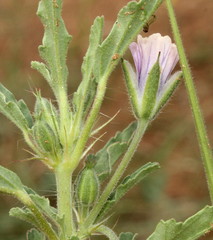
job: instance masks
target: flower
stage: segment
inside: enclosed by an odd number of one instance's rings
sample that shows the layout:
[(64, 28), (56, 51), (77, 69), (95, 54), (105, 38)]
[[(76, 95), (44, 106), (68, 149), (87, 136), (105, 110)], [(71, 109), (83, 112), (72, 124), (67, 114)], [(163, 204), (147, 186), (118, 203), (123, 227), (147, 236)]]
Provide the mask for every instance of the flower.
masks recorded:
[(182, 73), (181, 71), (171, 74), (179, 59), (176, 45), (171, 42), (170, 36), (162, 36), (158, 33), (144, 38), (139, 34), (136, 42), (131, 43), (129, 47), (132, 54), (136, 70), (135, 72), (129, 62), (123, 60), (123, 67), (128, 90), (135, 115), (139, 118), (147, 118), (152, 119), (159, 111), (169, 98), (174, 91), (179, 82)]

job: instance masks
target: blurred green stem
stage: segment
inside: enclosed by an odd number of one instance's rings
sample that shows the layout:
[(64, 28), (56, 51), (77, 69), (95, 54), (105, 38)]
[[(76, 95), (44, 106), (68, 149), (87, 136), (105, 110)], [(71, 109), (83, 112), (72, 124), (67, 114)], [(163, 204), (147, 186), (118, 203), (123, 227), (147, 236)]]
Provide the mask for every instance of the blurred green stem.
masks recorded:
[(138, 146), (144, 133), (147, 128), (149, 122), (142, 120), (138, 120), (138, 124), (133, 138), (126, 153), (121, 161), (114, 174), (107, 185), (97, 203), (90, 213), (88, 217), (83, 225), (83, 231), (90, 227), (95, 221), (98, 215), (106, 201), (110, 194), (113, 190), (124, 173), (132, 158), (134, 154), (134, 153)]
[(175, 41), (178, 49), (180, 59), (180, 63), (182, 68), (183, 73), (186, 87), (190, 103), (194, 118), (197, 135), (198, 140), (205, 170), (207, 179), (210, 197), (213, 204), (213, 159), (212, 152), (206, 130), (204, 122), (199, 104), (198, 98), (196, 94), (196, 90), (194, 85), (192, 76), (188, 62), (186, 56), (181, 38), (179, 30), (171, 0), (166, 0), (167, 7)]

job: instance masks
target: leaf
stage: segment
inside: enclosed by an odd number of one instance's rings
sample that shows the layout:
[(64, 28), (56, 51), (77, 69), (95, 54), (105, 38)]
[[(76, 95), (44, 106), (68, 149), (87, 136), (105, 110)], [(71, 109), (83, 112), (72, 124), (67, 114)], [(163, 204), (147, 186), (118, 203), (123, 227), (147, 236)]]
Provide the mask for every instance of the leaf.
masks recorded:
[(96, 91), (96, 81), (97, 81), (94, 76), (94, 70), (96, 67), (95, 65), (98, 51), (98, 47), (100, 46), (102, 39), (102, 32), (104, 20), (103, 17), (97, 17), (94, 22), (91, 28), (90, 33), (89, 47), (83, 61), (82, 68), (83, 79), (81, 83), (78, 88), (77, 92), (74, 94), (73, 103), (76, 112), (79, 108), (83, 107), (84, 114), (85, 114), (91, 105), (93, 98), (94, 95)]
[(35, 68), (46, 78), (53, 90), (56, 96), (59, 90), (58, 87), (64, 87), (66, 90), (66, 83), (68, 72), (66, 64), (66, 57), (71, 37), (68, 33), (65, 27), (63, 20), (61, 16), (62, 4), (62, 0), (55, 0), (51, 1), (47, 0), (41, 0), (38, 9), (37, 14), (40, 18), (44, 26), (45, 31), (42, 43), (39, 47), (39, 51), (41, 58), (46, 62), (46, 67), (43, 63), (33, 62), (32, 65)]
[(57, 219), (57, 211), (54, 207), (50, 206), (50, 204), (49, 199), (38, 195), (39, 194), (33, 193), (35, 194), (29, 194), (29, 195), (32, 200), (37, 206), (41, 211), (44, 214), (50, 219), (56, 223)]
[(137, 123), (133, 122), (125, 129), (121, 132), (117, 132), (115, 136), (109, 140), (105, 146), (98, 152), (94, 155), (89, 155), (88, 158), (93, 158), (97, 162), (95, 166), (95, 170), (100, 180), (103, 181), (111, 172), (112, 167), (119, 158), (127, 149), (130, 140), (136, 128)]
[(130, 232), (125, 232), (127, 233), (121, 233), (119, 236), (119, 240), (134, 240), (137, 234), (134, 234)]
[(106, 74), (105, 73), (109, 71), (109, 69), (113, 70), (113, 68), (117, 65), (119, 60), (123, 55), (130, 44), (146, 23), (162, 2), (162, 0), (142, 0), (138, 2), (134, 1), (129, 2), (125, 7), (120, 10), (118, 17), (111, 31), (107, 37), (103, 42), (100, 47), (100, 51), (99, 55), (100, 57), (96, 59), (96, 66), (99, 72), (97, 72), (97, 79), (99, 79)]
[(0, 112), (6, 116), (9, 119), (18, 127), (23, 131), (25, 131), (32, 127), (32, 117), (28, 108), (24, 101), (22, 100), (17, 101), (12, 93), (1, 84), (0, 85)]
[(27, 121), (29, 127), (30, 129), (33, 125), (33, 119), (31, 114), (25, 102), (24, 103), (24, 99), (23, 101), (22, 99), (18, 101), (18, 105), (22, 113), (25, 117), (25, 118)]
[(24, 193), (24, 186), (21, 182), (20, 178), (13, 172), (1, 166), (0, 167), (0, 191), (4, 193), (10, 194), (16, 196), (18, 196), (22, 190)]
[(40, 230), (42, 229), (42, 225), (41, 227), (40, 223), (35, 216), (31, 211), (29, 208), (22, 208), (16, 207), (11, 209), (10, 208), (9, 215), (17, 218), (24, 221), (29, 223), (34, 226)]
[(28, 231), (27, 234), (27, 240), (45, 240), (45, 236), (40, 232), (35, 229), (32, 229)]
[(104, 206), (99, 215), (98, 220), (104, 216), (114, 205), (116, 203), (133, 187), (150, 174), (154, 171), (160, 168), (159, 163), (154, 162), (154, 163), (149, 162), (140, 168), (130, 175), (124, 178), (124, 179), (121, 183), (110, 196), (108, 200), (106, 202)]
[(106, 236), (109, 240), (119, 240), (117, 236), (113, 230), (103, 225), (102, 225), (98, 227), (96, 231), (99, 233), (101, 233)]
[(184, 222), (177, 222), (173, 219), (167, 220), (169, 221), (164, 221), (162, 220), (157, 226), (155, 231), (154, 232), (147, 240), (166, 240), (164, 239), (171, 240), (195, 240), (197, 239), (207, 232), (212, 229), (213, 217), (213, 207), (211, 206), (207, 206), (201, 210), (194, 215), (190, 217)]
[(57, 222), (58, 222), (57, 212), (56, 208), (55, 208), (51, 206), (50, 205), (49, 199), (39, 195), (32, 189), (26, 186), (24, 186), (26, 192), (27, 192), (31, 199), (43, 214), (47, 217), (57, 226), (59, 226)]

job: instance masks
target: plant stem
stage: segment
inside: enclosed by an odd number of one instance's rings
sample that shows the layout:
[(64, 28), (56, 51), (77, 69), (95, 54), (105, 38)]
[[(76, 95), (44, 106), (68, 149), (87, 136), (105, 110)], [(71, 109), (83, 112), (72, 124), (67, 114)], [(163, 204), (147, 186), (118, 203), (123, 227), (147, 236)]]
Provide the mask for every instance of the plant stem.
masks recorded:
[(185, 83), (190, 103), (194, 118), (197, 135), (198, 140), (202, 157), (206, 175), (209, 191), (210, 197), (213, 204), (213, 158), (204, 122), (199, 104), (198, 98), (196, 94), (196, 90), (194, 85), (192, 76), (188, 62), (186, 56), (177, 23), (174, 11), (171, 0), (166, 0), (167, 7), (170, 19), (174, 37), (178, 50), (180, 58), (180, 61), (185, 81)]
[(49, 240), (59, 240), (59, 239), (49, 223), (47, 221), (43, 215), (31, 199), (28, 195), (23, 193), (24, 192), (20, 192), (19, 196), (17, 196), (20, 201), (31, 210), (36, 217), (36, 218), (39, 223), (41, 231), (47, 236)]
[(116, 170), (114, 174), (110, 180), (102, 194), (97, 203), (90, 213), (85, 222), (83, 225), (83, 231), (91, 226), (95, 221), (98, 215), (106, 201), (110, 194), (113, 190), (122, 176), (123, 174), (130, 162), (136, 149), (137, 149), (139, 143), (148, 125), (148, 122), (143, 120), (138, 120), (138, 124), (133, 138), (126, 153), (123, 158)]
[(91, 109), (82, 132), (76, 145), (73, 153), (71, 156), (72, 162), (70, 163), (71, 165), (71, 171), (74, 171), (79, 162), (79, 158), (80, 159), (86, 143), (90, 135), (91, 130), (99, 112), (104, 96), (106, 89), (107, 80), (111, 72), (111, 68), (106, 75), (101, 79), (98, 85), (94, 102)]
[(72, 176), (70, 172), (66, 167), (64, 164), (60, 164), (56, 170), (55, 170), (57, 189), (57, 205), (59, 218), (60, 217), (64, 219), (64, 226), (65, 236), (70, 237), (73, 233), (75, 231), (75, 227), (73, 219), (72, 204)]

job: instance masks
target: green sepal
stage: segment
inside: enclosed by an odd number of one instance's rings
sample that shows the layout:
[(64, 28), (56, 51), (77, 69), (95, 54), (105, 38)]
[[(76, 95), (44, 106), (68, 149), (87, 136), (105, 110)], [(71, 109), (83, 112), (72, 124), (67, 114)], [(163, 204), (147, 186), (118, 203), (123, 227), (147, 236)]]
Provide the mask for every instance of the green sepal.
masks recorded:
[(9, 215), (17, 218), (23, 221), (30, 223), (31, 225), (36, 227), (37, 229), (42, 230), (42, 228), (41, 224), (29, 208), (24, 208), (14, 207), (16, 208), (11, 208), (9, 212)]
[(20, 196), (22, 192), (25, 192), (24, 187), (24, 186), (21, 181), (19, 177), (13, 172), (8, 169), (4, 168), (5, 167), (0, 166), (0, 192), (1, 192), (13, 195), (13, 196), (18, 197)]
[(106, 179), (110, 174), (112, 172), (112, 168), (113, 166), (116, 162), (127, 149), (132, 136), (137, 126), (137, 122), (133, 122), (126, 128), (121, 132), (117, 132), (115, 136), (109, 140), (103, 148), (94, 155), (92, 155), (92, 154), (87, 157), (92, 158), (94, 158), (94, 161), (96, 161), (95, 170), (97, 174), (100, 181), (102, 181)]
[(161, 96), (160, 94), (157, 98), (157, 102), (154, 111), (153, 109), (152, 118), (154, 118), (156, 116), (168, 101), (172, 95), (179, 84), (182, 77), (182, 73), (183, 72), (179, 71), (175, 73), (174, 73), (163, 87), (163, 89), (161, 91)]
[(55, 134), (51, 127), (44, 121), (40, 121), (39, 119), (33, 127), (33, 136), (41, 150), (44, 152), (52, 153), (54, 156), (61, 148), (60, 143), (58, 138)]
[(34, 116), (36, 120), (41, 120), (46, 122), (51, 128), (54, 132), (57, 137), (59, 130), (59, 118), (57, 109), (55, 107), (50, 100), (47, 99), (40, 96), (40, 95), (36, 95), (36, 100), (34, 112)]
[(40, 0), (37, 14), (40, 18), (43, 24), (45, 29), (42, 44), (39, 48), (39, 52), (41, 57), (45, 62), (47, 66), (45, 66), (41, 63), (33, 63), (33, 67), (38, 69), (47, 80), (52, 88), (57, 97), (60, 87), (66, 89), (67, 85), (66, 84), (68, 73), (66, 63), (66, 59), (68, 48), (71, 38), (67, 31), (61, 16), (62, 6), (62, 1), (60, 0), (51, 1), (47, 0)]
[(142, 118), (148, 120), (151, 118), (153, 110), (155, 107), (156, 102), (157, 98), (157, 94), (160, 80), (160, 75), (161, 71), (159, 63), (159, 57), (158, 59), (150, 71), (146, 80), (146, 83), (144, 87), (142, 95), (140, 101), (141, 101), (140, 118)]
[(21, 100), (17, 101), (12, 93), (1, 84), (0, 85), (0, 112), (6, 116), (9, 119), (18, 127), (23, 131), (28, 131), (32, 126), (32, 117), (29, 110), (23, 100)]
[(40, 232), (35, 229), (29, 229), (31, 230), (27, 231), (27, 240), (45, 240), (45, 235), (44, 234)]
[(160, 168), (160, 167), (159, 163), (155, 162), (151, 163), (152, 162), (149, 162), (135, 171), (135, 172), (128, 176), (123, 179), (123, 180), (114, 191), (115, 192), (112, 192), (110, 196), (106, 202), (99, 215), (98, 220), (104, 216), (123, 196), (133, 187), (137, 184), (154, 171), (155, 171)]
[(74, 95), (72, 104), (75, 112), (79, 110), (80, 106), (82, 106), (84, 114), (86, 114), (88, 109), (89, 109), (93, 100), (96, 90), (97, 80), (95, 76), (95, 73), (96, 65), (95, 65), (98, 52), (98, 49), (101, 43), (102, 39), (103, 31), (103, 27), (104, 21), (103, 17), (97, 17), (94, 22), (92, 26), (90, 31), (89, 46), (85, 56), (84, 55), (84, 60), (81, 68), (83, 77), (82, 81)]
[(197, 239), (213, 228), (212, 224), (213, 220), (213, 207), (211, 206), (207, 206), (201, 210), (194, 215), (190, 217), (184, 222), (177, 222), (173, 219), (166, 221), (161, 220), (161, 221), (157, 226), (154, 232), (147, 240), (166, 240), (164, 239), (171, 240), (195, 240)]
[(119, 240), (135, 240), (135, 239), (137, 235), (138, 234), (130, 233), (132, 232), (128, 232), (124, 233), (121, 233), (119, 236)]
[(100, 187), (99, 180), (95, 171), (94, 169), (95, 168), (85, 167), (81, 172), (78, 177), (76, 187), (76, 191), (78, 202), (78, 203), (86, 206), (90, 206), (95, 202), (99, 195), (99, 189)]
[(137, 76), (131, 65), (128, 61), (124, 60), (122, 62), (122, 67), (124, 74), (126, 84), (129, 95), (130, 100), (132, 107), (133, 112), (136, 118), (139, 118), (140, 114), (140, 104), (138, 96), (138, 83)]

